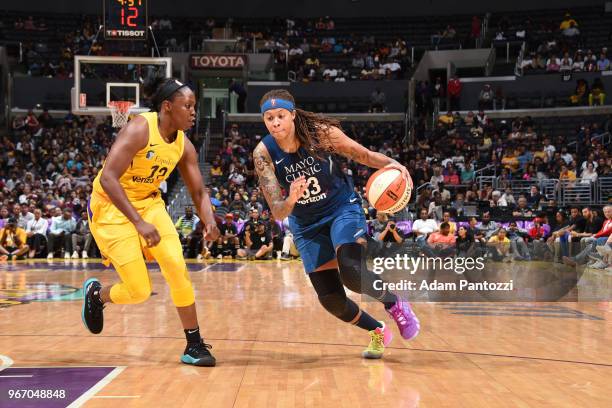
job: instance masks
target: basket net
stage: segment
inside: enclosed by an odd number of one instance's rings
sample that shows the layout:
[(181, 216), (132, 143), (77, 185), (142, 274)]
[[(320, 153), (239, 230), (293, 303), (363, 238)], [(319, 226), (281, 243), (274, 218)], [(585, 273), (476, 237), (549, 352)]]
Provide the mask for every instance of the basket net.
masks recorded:
[(121, 128), (126, 125), (129, 116), (129, 112), (132, 107), (135, 103), (128, 101), (112, 101), (107, 105), (111, 111), (112, 119), (112, 126), (116, 128)]

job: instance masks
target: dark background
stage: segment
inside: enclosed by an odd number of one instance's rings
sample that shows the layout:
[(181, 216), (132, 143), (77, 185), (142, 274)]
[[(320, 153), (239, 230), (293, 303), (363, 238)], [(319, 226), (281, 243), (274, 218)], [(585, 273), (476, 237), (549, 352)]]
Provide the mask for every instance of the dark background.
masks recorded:
[[(149, 11), (150, 15), (193, 16), (270, 17), (277, 16), (319, 17), (328, 15), (334, 17), (402, 16), (463, 14), (476, 13), (481, 15), (489, 11), (509, 11), (572, 7), (581, 7), (601, 5), (603, 10), (604, 0), (505, 0), (487, 1), (481, 0), (467, 1), (445, 0), (406, 1), (390, 0), (319, 0), (297, 1), (276, 0), (260, 1), (215, 1), (175, 0), (171, 1), (149, 0)], [(19, 2), (0, 0), (0, 9), (8, 10), (40, 12), (102, 14), (102, 0), (53, 0), (31, 0)]]

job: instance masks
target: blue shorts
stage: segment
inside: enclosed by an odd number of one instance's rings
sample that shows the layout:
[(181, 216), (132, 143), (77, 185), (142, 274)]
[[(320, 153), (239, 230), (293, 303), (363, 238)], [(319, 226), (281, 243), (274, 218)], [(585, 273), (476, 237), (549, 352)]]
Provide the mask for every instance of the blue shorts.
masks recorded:
[(306, 273), (311, 273), (324, 264), (336, 258), (335, 248), (342, 244), (357, 242), (356, 239), (366, 234), (367, 228), (364, 212), (359, 204), (347, 204), (340, 207), (333, 213), (307, 225), (301, 225), (295, 217), (289, 217), (289, 228), (293, 234), (293, 239), (302, 259)]

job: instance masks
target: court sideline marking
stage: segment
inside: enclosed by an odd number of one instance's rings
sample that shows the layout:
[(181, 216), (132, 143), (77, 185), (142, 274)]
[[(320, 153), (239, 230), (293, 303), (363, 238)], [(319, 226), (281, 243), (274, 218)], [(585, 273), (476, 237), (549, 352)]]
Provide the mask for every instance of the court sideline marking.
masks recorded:
[(70, 404), (67, 408), (76, 408), (81, 406), (94, 396), (98, 392), (107, 385), (121, 373), (125, 370), (126, 366), (118, 366), (103, 378), (99, 381), (92, 387), (84, 393), (77, 399)]

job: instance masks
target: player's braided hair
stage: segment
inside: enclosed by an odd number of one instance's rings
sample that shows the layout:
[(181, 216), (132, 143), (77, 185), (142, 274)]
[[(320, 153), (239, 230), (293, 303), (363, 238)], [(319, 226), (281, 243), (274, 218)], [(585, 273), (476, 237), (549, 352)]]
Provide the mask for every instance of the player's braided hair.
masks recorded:
[[(312, 112), (303, 110), (296, 107), (295, 110), (296, 114), (294, 122), (295, 126), (295, 135), (300, 143), (301, 147), (303, 147), (314, 155), (319, 157), (321, 152), (329, 151), (331, 146), (330, 141), (324, 139), (329, 136), (331, 127), (336, 127), (341, 128), (339, 120)], [(295, 99), (287, 90), (281, 89), (276, 89), (268, 92), (260, 99), (260, 107), (268, 100), (273, 98), (282, 99), (290, 101), (295, 105)]]

